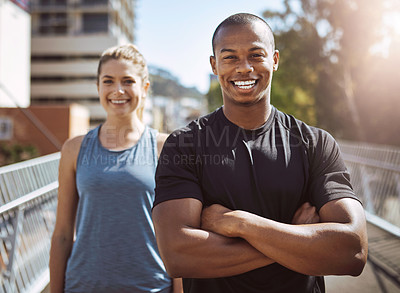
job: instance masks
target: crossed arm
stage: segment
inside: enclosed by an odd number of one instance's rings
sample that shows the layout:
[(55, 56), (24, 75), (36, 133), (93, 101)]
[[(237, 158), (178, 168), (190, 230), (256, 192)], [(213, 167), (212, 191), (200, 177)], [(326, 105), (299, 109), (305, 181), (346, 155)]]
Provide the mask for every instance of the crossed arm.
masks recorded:
[(310, 224), (308, 220), (300, 219), (307, 213), (297, 212), (297, 224), (304, 223), (300, 225), (290, 225), (277, 222), (243, 211), (232, 211), (220, 205), (214, 205), (204, 209), (200, 201), (190, 198), (167, 201), (159, 204), (153, 209), (153, 218), (159, 250), (169, 274), (174, 277), (211, 278), (230, 276), (246, 272), (276, 262), (292, 270), (309, 275), (360, 275), (365, 264), (367, 255), (367, 241), (365, 219), (361, 204), (353, 199), (340, 199), (329, 202), (320, 209), (319, 216), (320, 223)]

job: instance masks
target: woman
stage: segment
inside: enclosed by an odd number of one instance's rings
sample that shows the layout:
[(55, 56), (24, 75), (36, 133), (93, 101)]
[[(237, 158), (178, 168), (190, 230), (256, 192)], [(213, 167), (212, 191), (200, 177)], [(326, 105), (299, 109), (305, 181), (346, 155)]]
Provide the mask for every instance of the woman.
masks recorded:
[(106, 122), (85, 135), (73, 138), (67, 141), (62, 148), (59, 172), (59, 185), (57, 218), (50, 251), (50, 288), (52, 293), (65, 292), (108, 292), (182, 292), (180, 279), (171, 281), (166, 272), (157, 249), (151, 217), (151, 209), (154, 196), (154, 175), (158, 157), (166, 136), (144, 125), (142, 121), (144, 102), (149, 86), (148, 71), (144, 58), (134, 45), (124, 45), (107, 49), (100, 58), (97, 76), (97, 86), (101, 104), (107, 114)]

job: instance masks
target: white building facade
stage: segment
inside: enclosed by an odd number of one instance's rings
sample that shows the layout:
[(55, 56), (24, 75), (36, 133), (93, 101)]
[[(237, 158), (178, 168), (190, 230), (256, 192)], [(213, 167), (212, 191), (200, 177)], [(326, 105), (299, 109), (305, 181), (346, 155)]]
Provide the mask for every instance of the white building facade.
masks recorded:
[(28, 1), (16, 0), (0, 0), (0, 107), (27, 107), (30, 103), (30, 56), (31, 34), (31, 18), (28, 12), (29, 5)]
[(100, 55), (106, 48), (120, 44), (134, 41), (135, 0), (31, 0), (32, 31), (31, 60), (31, 90), (32, 104), (64, 104), (77, 103), (88, 107), (92, 123), (101, 122), (105, 117), (105, 113), (99, 104), (96, 83), (97, 66)]

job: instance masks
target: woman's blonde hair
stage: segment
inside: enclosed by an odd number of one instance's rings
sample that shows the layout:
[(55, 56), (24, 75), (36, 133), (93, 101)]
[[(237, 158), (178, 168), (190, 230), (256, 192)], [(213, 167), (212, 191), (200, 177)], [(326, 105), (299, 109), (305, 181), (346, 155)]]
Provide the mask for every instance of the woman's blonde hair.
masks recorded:
[[(98, 64), (97, 75), (97, 84), (99, 84), (99, 80), (101, 69), (103, 64), (110, 60), (118, 60), (123, 59), (131, 62), (139, 68), (138, 72), (140, 77), (142, 78), (142, 85), (149, 83), (149, 75), (146, 61), (143, 55), (141, 54), (136, 46), (132, 44), (121, 45), (112, 47), (107, 49), (103, 52), (101, 56)], [(143, 120), (144, 103), (137, 109), (137, 114), (140, 120)]]

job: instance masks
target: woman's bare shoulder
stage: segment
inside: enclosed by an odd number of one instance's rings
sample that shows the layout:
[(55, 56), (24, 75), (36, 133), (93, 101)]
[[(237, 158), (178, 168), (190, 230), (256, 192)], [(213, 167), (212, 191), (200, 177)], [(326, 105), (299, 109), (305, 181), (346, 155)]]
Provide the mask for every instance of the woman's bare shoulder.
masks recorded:
[(69, 138), (63, 145), (61, 151), (61, 155), (63, 159), (67, 159), (70, 160), (75, 161), (79, 153), (82, 142), (85, 136), (84, 135), (80, 135), (72, 138)]
[(160, 154), (163, 147), (164, 143), (168, 137), (169, 135), (170, 134), (162, 133), (158, 133), (156, 139), (157, 137), (157, 142), (158, 154)]
[(157, 136), (157, 141), (158, 143), (162, 143), (163, 144), (169, 135), (170, 134), (164, 133), (158, 133)]

